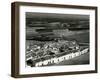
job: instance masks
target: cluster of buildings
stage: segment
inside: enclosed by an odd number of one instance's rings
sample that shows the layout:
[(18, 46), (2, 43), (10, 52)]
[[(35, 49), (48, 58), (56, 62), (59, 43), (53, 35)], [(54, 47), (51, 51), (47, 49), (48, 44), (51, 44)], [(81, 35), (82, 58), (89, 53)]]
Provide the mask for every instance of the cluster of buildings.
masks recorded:
[[(39, 42), (39, 41), (34, 43), (34, 44), (30, 46), (29, 44), (26, 48), (26, 61), (27, 65), (32, 66), (30, 67), (37, 66), (37, 64), (42, 62), (45, 61), (46, 61), (46, 64), (49, 65), (51, 64), (51, 62), (54, 63), (55, 63), (59, 61), (58, 57), (59, 58), (66, 55), (70, 55), (71, 53), (75, 53), (79, 51), (80, 51), (80, 47), (76, 41), (75, 40), (71, 40), (71, 41), (56, 39), (58, 40), (52, 41)], [(64, 59), (64, 56), (62, 60), (64, 60), (67, 58), (65, 57)], [(44, 64), (41, 64), (42, 67)], [(50, 60), (54, 60), (52, 61), (50, 62)]]

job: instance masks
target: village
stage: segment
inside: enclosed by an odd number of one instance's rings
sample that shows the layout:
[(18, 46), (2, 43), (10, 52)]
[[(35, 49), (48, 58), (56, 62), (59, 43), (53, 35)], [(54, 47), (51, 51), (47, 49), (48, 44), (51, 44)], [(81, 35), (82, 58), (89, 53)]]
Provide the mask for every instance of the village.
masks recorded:
[(28, 66), (35, 67), (47, 66), (55, 64), (65, 60), (69, 60), (70, 59), (81, 55), (88, 52), (89, 50), (89, 48), (87, 47), (80, 47), (77, 41), (73, 40), (67, 41), (69, 40), (64, 40), (59, 38), (55, 38), (55, 40), (53, 41), (48, 41), (42, 42), (38, 41), (34, 41), (34, 44), (33, 45), (29, 45), (25, 48), (27, 48), (26, 53), (26, 63)]

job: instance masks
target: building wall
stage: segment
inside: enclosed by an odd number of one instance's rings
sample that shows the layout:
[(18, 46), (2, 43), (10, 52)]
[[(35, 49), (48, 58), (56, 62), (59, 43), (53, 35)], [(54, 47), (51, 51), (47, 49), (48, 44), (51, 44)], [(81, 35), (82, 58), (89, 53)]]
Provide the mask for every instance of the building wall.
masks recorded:
[(36, 67), (49, 65), (49, 63), (50, 61), (50, 64), (54, 64), (55, 62), (55, 64), (65, 60), (68, 60), (74, 58), (83, 54), (86, 54), (88, 52), (89, 48), (88, 48), (84, 49), (84, 50), (73, 53), (67, 54), (63, 56), (52, 58), (48, 60), (37, 62), (35, 65)]

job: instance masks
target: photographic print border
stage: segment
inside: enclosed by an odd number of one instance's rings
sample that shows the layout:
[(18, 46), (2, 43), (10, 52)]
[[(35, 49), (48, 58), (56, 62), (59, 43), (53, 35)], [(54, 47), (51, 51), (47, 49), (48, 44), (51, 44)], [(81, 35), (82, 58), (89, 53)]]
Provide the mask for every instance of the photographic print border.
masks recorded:
[[(11, 33), (11, 76), (14, 77), (18, 78), (27, 77), (36, 77), (45, 76), (49, 76), (64, 75), (78, 74), (91, 73), (97, 73), (97, 7), (92, 6), (88, 6), (72, 5), (68, 5), (56, 4), (52, 4), (36, 3), (20, 2), (13, 2), (11, 5), (11, 11), (12, 9), (11, 16), (11, 27), (12, 25), (11, 30), (12, 28)], [(20, 18), (19, 9), (20, 6), (34, 6), (45, 7), (49, 7), (62, 8), (66, 8), (64, 9), (68, 8), (79, 9), (94, 10), (95, 12), (95, 70), (84, 71), (80, 71), (66, 72), (59, 72), (49, 73), (45, 73), (33, 74), (35, 73), (31, 74), (19, 74), (20, 70), (20, 69), (19, 65), (20, 67), (19, 61), (20, 63), (20, 54), (19, 50), (21, 49), (19, 49), (20, 43), (19, 45), (20, 27), (19, 29), (20, 25), (19, 27), (20, 22)]]

